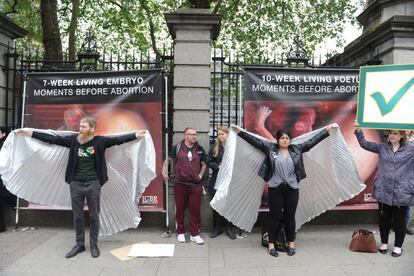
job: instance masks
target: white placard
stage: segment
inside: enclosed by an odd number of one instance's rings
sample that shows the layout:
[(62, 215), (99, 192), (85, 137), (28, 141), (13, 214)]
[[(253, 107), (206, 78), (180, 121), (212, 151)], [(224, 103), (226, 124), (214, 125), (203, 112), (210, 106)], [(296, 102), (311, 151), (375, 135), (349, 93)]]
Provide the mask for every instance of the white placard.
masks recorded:
[(134, 244), (131, 248), (128, 254), (128, 257), (173, 257), (175, 246), (174, 244)]
[(360, 76), (360, 87), (358, 99), (358, 107), (357, 118), (358, 124), (362, 127), (384, 129), (414, 129), (414, 65), (386, 65), (384, 66), (373, 66), (361, 67)]

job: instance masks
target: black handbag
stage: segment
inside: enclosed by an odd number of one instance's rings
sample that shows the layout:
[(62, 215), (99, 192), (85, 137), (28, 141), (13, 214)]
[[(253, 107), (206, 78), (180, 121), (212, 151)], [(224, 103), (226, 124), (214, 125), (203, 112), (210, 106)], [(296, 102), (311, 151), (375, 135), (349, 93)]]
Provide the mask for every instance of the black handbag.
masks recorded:
[[(277, 235), (276, 240), (274, 243), (275, 248), (277, 251), (286, 252), (288, 247), (288, 244), (286, 236), (285, 226), (282, 222), (282, 224), (280, 224), (280, 228)], [(261, 243), (264, 247), (268, 248), (268, 246), (269, 238), (267, 229), (268, 228), (263, 225), (262, 226), (262, 234)]]

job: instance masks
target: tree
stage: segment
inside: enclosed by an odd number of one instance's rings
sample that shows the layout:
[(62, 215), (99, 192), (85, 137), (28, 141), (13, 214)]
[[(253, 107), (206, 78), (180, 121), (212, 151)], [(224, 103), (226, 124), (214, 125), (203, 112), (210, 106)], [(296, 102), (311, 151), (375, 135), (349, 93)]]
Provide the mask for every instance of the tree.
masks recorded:
[(267, 51), (274, 52), (286, 52), (295, 37), (299, 36), (305, 45), (303, 45), (310, 53), (314, 50), (317, 44), (321, 43), (324, 39), (329, 38), (337, 39), (341, 44), (341, 36), (345, 23), (350, 22), (356, 24), (355, 15), (356, 7), (348, 0), (241, 0), (234, 1), (223, 1), (219, 11), (223, 15), (222, 31), (217, 46), (221, 46), (228, 52), (238, 52), (248, 56), (251, 52), (253, 56)]
[(211, 0), (188, 0), (192, 6), (193, 7), (195, 8), (208, 9), (210, 8)]
[(20, 39), (20, 43), (28, 47), (37, 47), (42, 45), (42, 31), (40, 13), (40, 0), (5, 0), (2, 7), (0, 7), (0, 12), (2, 12), (13, 19), (13, 21), (21, 27), (28, 31), (27, 37)]
[(44, 61), (63, 61), (62, 46), (58, 19), (57, 16), (57, 0), (41, 0), (40, 6), (40, 10), (42, 26), (42, 34), (44, 49)]
[(78, 24), (78, 18), (80, 5), (79, 0), (71, 0), (72, 7), (71, 8), (71, 16), (69, 25), (68, 30), (69, 35), (68, 36), (68, 46), (69, 60), (74, 61), (72, 60), (76, 60), (76, 36)]
[[(222, 24), (219, 39), (213, 44), (217, 47), (223, 48), (226, 53), (235, 53), (253, 58), (269, 52), (286, 53), (295, 37), (299, 36), (303, 42), (304, 48), (311, 52), (315, 49), (316, 45), (328, 38), (337, 40), (338, 44), (344, 43), (341, 37), (346, 23), (356, 24), (355, 12), (357, 5), (361, 5), (361, 0), (216, 0), (139, 0), (135, 1), (127, 0), (59, 0), (59, 21), (64, 48), (69, 49), (72, 60), (75, 47), (79, 48), (82, 39), (89, 32), (96, 37), (99, 49), (109, 51), (121, 51), (128, 52), (132, 49), (137, 49), (144, 52), (151, 49), (159, 59), (165, 45), (169, 46), (172, 42), (164, 18), (164, 14), (173, 12), (179, 8), (193, 7), (200, 8), (209, 8), (212, 13), (222, 14)], [(36, 3), (41, 0), (5, 0), (4, 10), (9, 11), (13, 10), (13, 3), (25, 3), (25, 9), (14, 9), (27, 14), (28, 2)], [(22, 22), (26, 25), (20, 16), (18, 23)], [(39, 36), (33, 34), (33, 39)]]

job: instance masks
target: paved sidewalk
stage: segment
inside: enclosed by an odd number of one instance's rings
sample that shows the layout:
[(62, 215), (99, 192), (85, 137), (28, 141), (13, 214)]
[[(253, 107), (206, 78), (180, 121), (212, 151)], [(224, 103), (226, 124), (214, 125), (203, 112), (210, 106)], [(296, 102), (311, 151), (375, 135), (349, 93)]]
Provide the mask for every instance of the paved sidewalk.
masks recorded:
[[(9, 231), (0, 234), (0, 275), (146, 275), (157, 275), (180, 276), (193, 275), (197, 276), (208, 275), (321, 275), (407, 275), (414, 276), (414, 236), (406, 236), (403, 255), (397, 259), (388, 255), (350, 252), (348, 247), (353, 229), (364, 228), (374, 231), (378, 228), (374, 225), (353, 226), (307, 225), (297, 233), (297, 254), (291, 258), (282, 252), (278, 258), (271, 257), (260, 244), (260, 233), (254, 232), (244, 239), (231, 240), (224, 234), (213, 240), (208, 237), (209, 233), (201, 233), (206, 242), (203, 246), (192, 243), (178, 244), (175, 235), (169, 238), (161, 238), (162, 230), (157, 228), (140, 228), (130, 230), (100, 239), (101, 256), (97, 259), (91, 258), (89, 249), (70, 260), (63, 257), (74, 246), (74, 232), (72, 228), (47, 227), (17, 232)], [(143, 241), (154, 243), (172, 243), (176, 244), (174, 258), (137, 258), (122, 263), (108, 251), (127, 245)], [(380, 234), (375, 234), (378, 242)], [(390, 241), (395, 238), (392, 232)]]

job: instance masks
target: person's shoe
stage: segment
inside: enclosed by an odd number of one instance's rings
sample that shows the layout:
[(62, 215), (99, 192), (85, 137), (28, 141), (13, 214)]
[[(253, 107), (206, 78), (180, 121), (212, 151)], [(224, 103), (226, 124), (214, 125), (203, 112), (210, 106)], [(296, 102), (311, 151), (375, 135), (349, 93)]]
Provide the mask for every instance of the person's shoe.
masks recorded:
[(0, 229), (0, 233), (8, 231), (7, 230), (7, 228), (5, 227), (1, 227)]
[(204, 244), (204, 240), (199, 236), (201, 235), (196, 235), (198, 236), (190, 236), (190, 241), (192, 241), (199, 245), (200, 245)]
[(65, 258), (71, 258), (84, 251), (85, 251), (85, 246), (75, 245), (72, 249), (72, 250), (68, 252), (65, 256)]
[(212, 233), (210, 234), (210, 238), (216, 238), (218, 236), (222, 234), (222, 232), (221, 228), (217, 228), (219, 227), (215, 228), (214, 228)]
[(378, 251), (382, 254), (387, 254), (388, 251), (387, 244), (382, 244), (378, 247)]
[(270, 255), (274, 257), (278, 257), (278, 253), (276, 249), (275, 248), (271, 248), (273, 249), (268, 250), (268, 252)]
[(414, 230), (411, 228), (407, 227), (406, 230), (406, 234), (409, 235), (414, 235)]
[(295, 253), (295, 248), (291, 247), (288, 247), (287, 250), (287, 255), (291, 256), (295, 255), (296, 251)]
[(232, 227), (228, 227), (226, 231), (226, 235), (231, 239), (233, 239), (233, 240), (237, 238), (236, 236), (233, 232), (231, 228)]
[(185, 238), (185, 234), (178, 234), (177, 237), (177, 241), (180, 243), (185, 243), (186, 242)]
[(91, 256), (94, 258), (95, 258), (99, 257), (100, 253), (100, 251), (98, 247), (96, 246), (98, 245), (92, 245), (90, 248), (91, 252)]
[(378, 251), (382, 254), (387, 254), (388, 250), (386, 249), (380, 249), (379, 247)]
[(393, 251), (391, 254), (392, 257), (398, 257), (402, 255), (403, 250), (401, 248), (401, 252), (399, 253), (397, 253)]

